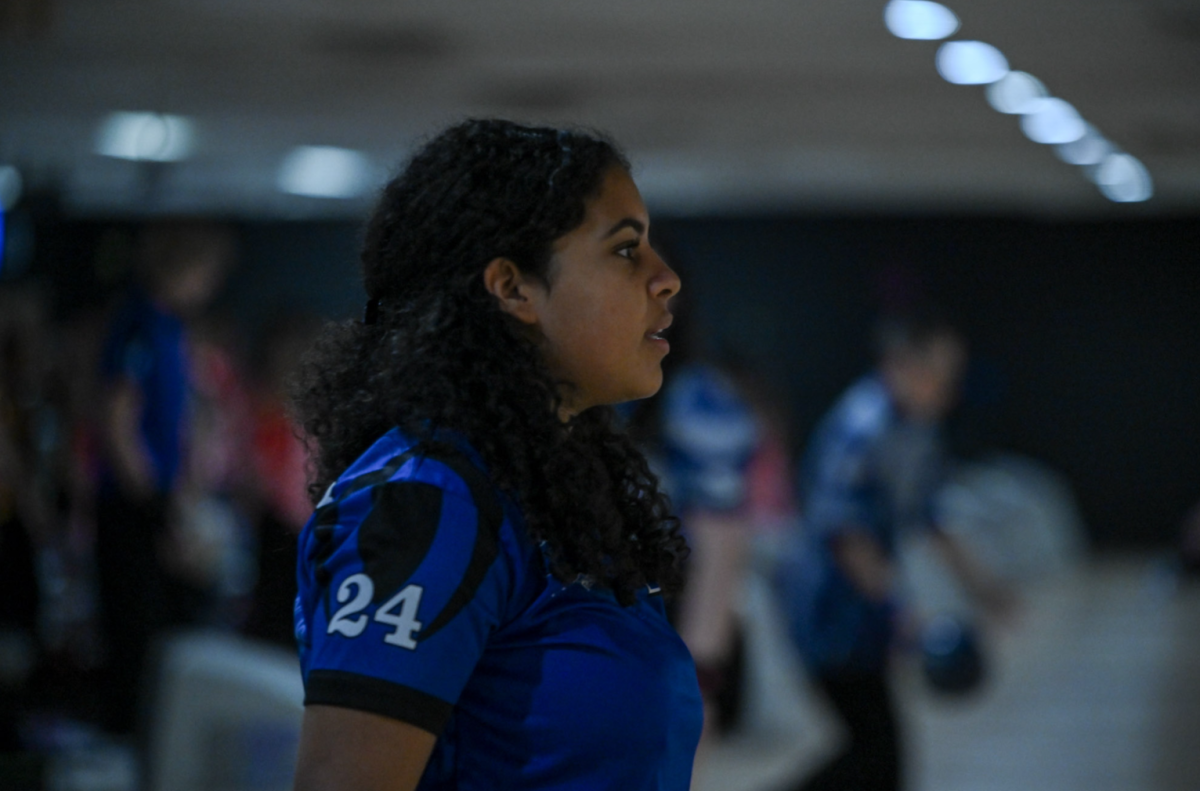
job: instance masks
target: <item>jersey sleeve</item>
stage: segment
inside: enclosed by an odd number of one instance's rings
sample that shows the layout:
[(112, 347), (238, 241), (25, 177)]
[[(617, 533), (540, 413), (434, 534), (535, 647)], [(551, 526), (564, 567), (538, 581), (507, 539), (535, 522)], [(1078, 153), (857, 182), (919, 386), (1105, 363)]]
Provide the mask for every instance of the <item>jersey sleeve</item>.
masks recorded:
[(713, 369), (699, 368), (683, 372), (665, 394), (663, 425), (665, 462), (673, 489), (669, 492), (680, 510), (734, 511), (745, 506), (749, 492), (747, 478), (749, 466), (760, 440), (758, 424), (751, 410), (728, 379)]
[(462, 481), (448, 473), (442, 481), (400, 479), (374, 484), (317, 510), (302, 536), (297, 621), (306, 704), (331, 705), (382, 714), (439, 734), (483, 652), (489, 636), (504, 620), (519, 569), (499, 546), (500, 524), (483, 517)]

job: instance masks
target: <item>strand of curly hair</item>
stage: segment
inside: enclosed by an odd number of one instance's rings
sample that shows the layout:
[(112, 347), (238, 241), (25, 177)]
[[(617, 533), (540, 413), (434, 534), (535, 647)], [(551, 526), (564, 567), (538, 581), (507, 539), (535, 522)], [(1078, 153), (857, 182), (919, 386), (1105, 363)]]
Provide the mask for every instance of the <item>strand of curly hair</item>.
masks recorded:
[(481, 272), (490, 260), (503, 255), (552, 288), (552, 242), (583, 222), (587, 199), (594, 197), (609, 168), (629, 166), (611, 142), (591, 133), (520, 126), (506, 121), (484, 120), (454, 126), (425, 145), (386, 188), (366, 231), (361, 258), (366, 294), (380, 306), (374, 324), (350, 321), (329, 325), (303, 362), (292, 389), (299, 417), (314, 454), (316, 474), (309, 490), (314, 501), (375, 440), (394, 426), (418, 441), (431, 443), (435, 433), (446, 428), (461, 433), (482, 456), (496, 485), (516, 497), (533, 539), (547, 544), (551, 572), (566, 583), (583, 576), (612, 590), (620, 603), (631, 604), (638, 588), (654, 583), (670, 593), (682, 587), (681, 565), (688, 551), (666, 497), (641, 452), (616, 423), (610, 407), (594, 407), (564, 423), (557, 415), (565, 382), (556, 381), (533, 340), (484, 288)]

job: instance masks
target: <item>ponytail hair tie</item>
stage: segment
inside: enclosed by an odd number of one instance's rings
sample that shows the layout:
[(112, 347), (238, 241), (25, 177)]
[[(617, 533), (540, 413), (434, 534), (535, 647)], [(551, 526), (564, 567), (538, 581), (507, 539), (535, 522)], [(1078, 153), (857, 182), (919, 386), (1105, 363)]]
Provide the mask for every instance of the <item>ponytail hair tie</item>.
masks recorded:
[(366, 302), (362, 323), (365, 325), (375, 325), (378, 320), (380, 303), (380, 299), (371, 299)]

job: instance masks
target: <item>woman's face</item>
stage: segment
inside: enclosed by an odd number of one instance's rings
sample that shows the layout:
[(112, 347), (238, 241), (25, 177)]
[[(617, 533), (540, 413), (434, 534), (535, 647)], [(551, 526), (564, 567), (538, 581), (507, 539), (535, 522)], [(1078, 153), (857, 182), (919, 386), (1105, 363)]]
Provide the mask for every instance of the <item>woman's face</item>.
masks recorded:
[(583, 224), (556, 240), (548, 271), (549, 287), (537, 284), (530, 288), (530, 306), (552, 372), (575, 386), (564, 392), (564, 412), (574, 415), (594, 405), (618, 403), (653, 395), (662, 384), (661, 363), (670, 346), (660, 335), (672, 321), (667, 301), (680, 290), (680, 279), (648, 244), (649, 219), (639, 191), (626, 170), (615, 166), (604, 178), (600, 192), (588, 205)]

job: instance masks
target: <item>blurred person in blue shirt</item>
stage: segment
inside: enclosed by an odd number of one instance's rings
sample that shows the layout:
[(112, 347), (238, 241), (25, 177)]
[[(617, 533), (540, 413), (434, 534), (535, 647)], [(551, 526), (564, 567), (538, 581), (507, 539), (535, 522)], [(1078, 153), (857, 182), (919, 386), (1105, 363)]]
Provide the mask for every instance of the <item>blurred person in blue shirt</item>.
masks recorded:
[(664, 388), (657, 465), (692, 551), (687, 568), (687, 584), (674, 609), (673, 620), (693, 656), (706, 709), (705, 732), (701, 752), (714, 735), (734, 725), (740, 704), (742, 645), (741, 630), (736, 613), (736, 600), (743, 579), (747, 544), (750, 533), (749, 471), (760, 444), (761, 428), (736, 376), (719, 365), (693, 360), (672, 373)]
[(938, 526), (932, 502), (944, 474), (941, 424), (955, 404), (967, 359), (966, 342), (950, 324), (931, 312), (883, 320), (877, 334), (878, 369), (852, 384), (817, 427), (803, 461), (798, 484), (804, 528), (781, 571), (779, 581), (791, 631), (812, 680), (847, 729), (845, 748), (798, 787), (805, 791), (895, 789), (903, 787), (902, 742), (889, 674), (889, 661), (900, 635), (903, 612), (897, 581), (897, 543), (904, 531), (927, 531), (950, 568), (985, 608), (1001, 614), (1011, 606), (1007, 591), (973, 560), (961, 543)]
[(190, 377), (186, 322), (209, 304), (235, 251), (231, 232), (223, 226), (195, 220), (164, 220), (144, 228), (138, 242), (137, 280), (115, 312), (102, 353), (101, 376), (104, 388), (101, 433), (104, 450), (96, 507), (97, 535), (95, 548), (101, 624), (104, 632), (107, 701), (104, 722), (113, 732), (130, 733), (136, 724), (139, 689), (147, 648), (153, 635), (173, 621), (172, 603), (179, 588), (164, 564), (171, 550), (173, 514), (183, 477), (190, 430), (188, 412)]

